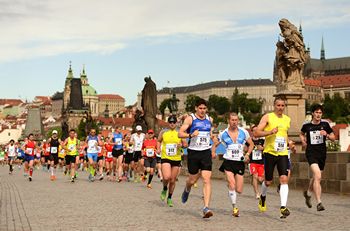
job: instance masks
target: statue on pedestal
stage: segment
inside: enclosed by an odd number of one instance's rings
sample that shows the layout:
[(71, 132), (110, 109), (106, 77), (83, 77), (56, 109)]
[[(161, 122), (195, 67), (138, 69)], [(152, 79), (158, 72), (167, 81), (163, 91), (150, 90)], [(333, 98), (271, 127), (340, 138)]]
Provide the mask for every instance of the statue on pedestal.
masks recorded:
[(157, 129), (157, 119), (156, 117), (158, 109), (157, 106), (157, 94), (156, 85), (152, 80), (150, 76), (144, 78), (145, 84), (143, 89), (142, 92), (141, 107), (143, 108), (144, 116), (147, 125), (147, 129), (153, 129), (156, 133)]
[(301, 35), (296, 27), (286, 19), (282, 19), (279, 21), (279, 25), (281, 32), (281, 36), (285, 39), (282, 41), (278, 41), (276, 45), (277, 46), (276, 53), (277, 79), (277, 87), (278, 91), (304, 91), (304, 80), (302, 72), (305, 65), (309, 58), (308, 54), (305, 52), (305, 48), (302, 35)]

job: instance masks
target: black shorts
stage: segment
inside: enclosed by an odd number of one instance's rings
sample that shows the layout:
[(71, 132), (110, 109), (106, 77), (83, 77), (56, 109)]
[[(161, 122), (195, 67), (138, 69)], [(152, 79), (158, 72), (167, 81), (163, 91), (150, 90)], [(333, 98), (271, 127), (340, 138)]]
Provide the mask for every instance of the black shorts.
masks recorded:
[(133, 160), (134, 162), (138, 162), (141, 158), (142, 157), (141, 152), (142, 151), (135, 151), (133, 154)]
[(157, 162), (156, 158), (149, 157), (145, 157), (144, 160), (144, 167), (146, 167), (155, 168)]
[(325, 166), (326, 156), (327, 155), (319, 155), (312, 153), (307, 153), (306, 156), (307, 160), (309, 164), (310, 167), (312, 163), (313, 164), (317, 163), (319, 167), (321, 171), (323, 171)]
[(101, 161), (99, 160), (104, 160), (104, 156), (98, 156), (97, 158), (97, 162)]
[(234, 175), (238, 174), (243, 176), (245, 171), (245, 163), (242, 161), (236, 161), (224, 159), (222, 164), (220, 168), (218, 169), (222, 172), (229, 171), (233, 173), (234, 173)]
[(122, 155), (123, 155), (124, 150), (122, 149), (116, 150), (118, 149), (113, 149), (112, 152), (112, 156), (116, 158), (117, 158)]
[(264, 153), (265, 157), (264, 169), (265, 173), (265, 179), (268, 181), (272, 181), (273, 179), (273, 174), (275, 166), (277, 165), (277, 169), (279, 174), (279, 176), (285, 175), (286, 177), (288, 174), (288, 157), (287, 155), (283, 156), (275, 156), (271, 154), (267, 153)]
[(58, 162), (59, 158), (58, 160), (58, 154), (53, 154), (51, 153), (49, 157), (49, 160), (54, 162), (54, 165), (57, 165), (59, 161)]
[(180, 161), (176, 161), (167, 159), (161, 159), (161, 164), (168, 163), (172, 166), (170, 167), (181, 167), (181, 159)]
[(80, 160), (85, 160), (85, 156), (79, 156), (79, 160), (82, 161)]
[(126, 152), (124, 159), (124, 163), (126, 164), (130, 164), (133, 159), (133, 153)]
[(76, 161), (76, 156), (74, 155), (75, 156), (71, 155), (66, 155), (65, 158), (66, 165), (70, 165), (72, 162), (74, 164)]
[(156, 164), (161, 163), (161, 157), (156, 157), (156, 161), (158, 163)]
[(49, 157), (50, 156), (46, 156), (46, 155), (41, 157), (44, 159), (44, 163), (46, 163), (50, 160)]
[(199, 171), (200, 170), (204, 170), (211, 171), (212, 169), (212, 162), (211, 149), (204, 150), (200, 151), (192, 150), (188, 149), (187, 163), (188, 167), (188, 172), (193, 175), (197, 174)]

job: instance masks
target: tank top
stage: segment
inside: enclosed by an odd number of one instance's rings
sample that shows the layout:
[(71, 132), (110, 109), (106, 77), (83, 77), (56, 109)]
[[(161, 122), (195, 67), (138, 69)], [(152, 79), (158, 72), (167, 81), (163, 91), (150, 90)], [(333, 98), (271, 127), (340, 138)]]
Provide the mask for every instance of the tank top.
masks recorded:
[(87, 153), (97, 154), (98, 153), (98, 149), (96, 145), (97, 145), (98, 141), (98, 137), (96, 136), (90, 136), (89, 134), (88, 138), (88, 142)]
[(72, 139), (69, 137), (68, 136), (67, 149), (68, 149), (67, 154), (68, 155), (74, 156), (77, 155), (77, 140), (76, 138)]
[(119, 150), (123, 148), (123, 145), (122, 140), (123, 136), (122, 133), (113, 133), (113, 139), (115, 144), (116, 142), (116, 145), (114, 145), (114, 149)]
[(35, 142), (33, 141), (28, 141), (25, 146), (25, 151), (26, 149), (25, 153), (28, 155), (33, 156), (35, 155), (34, 149), (35, 151)]
[(199, 132), (198, 136), (190, 138), (188, 149), (199, 151), (206, 150), (211, 148), (210, 140), (211, 122), (208, 115), (206, 115), (204, 119), (200, 119), (195, 116), (196, 115), (192, 113), (191, 115), (192, 119), (192, 124), (187, 131), (190, 135), (191, 134), (196, 130), (200, 131)]
[(15, 157), (16, 155), (16, 146), (14, 145), (11, 146), (10, 144), (8, 147), (8, 156), (11, 157)]
[(238, 128), (238, 135), (235, 143), (230, 136), (228, 132), (228, 128), (226, 128), (221, 134), (220, 132), (219, 138), (220, 142), (222, 142), (226, 148), (226, 152), (223, 156), (224, 159), (235, 161), (244, 161), (244, 146), (246, 142), (250, 137), (249, 133), (245, 129), (241, 128)]
[(181, 161), (181, 148), (177, 147), (177, 143), (178, 145), (181, 141), (181, 138), (178, 137), (178, 131), (168, 129), (170, 130), (165, 131), (162, 136), (162, 141), (161, 158), (163, 159), (167, 159), (175, 161)]
[(58, 154), (59, 141), (60, 140), (51, 138), (50, 143), (50, 153), (53, 154)]
[(286, 115), (282, 114), (282, 117), (278, 117), (274, 112), (268, 114), (268, 123), (264, 130), (265, 131), (270, 131), (274, 128), (278, 127), (278, 131), (277, 133), (272, 135), (266, 136), (265, 141), (265, 143), (264, 152), (276, 156), (287, 156), (288, 154), (287, 146), (288, 134), (287, 132), (290, 127), (290, 118)]
[(157, 139), (153, 138), (155, 139), (147, 140), (145, 140), (143, 144), (143, 154), (145, 157), (154, 158), (156, 157), (157, 140)]
[(106, 153), (106, 157), (109, 158), (113, 158), (112, 152), (113, 150), (113, 145), (111, 145), (107, 143), (105, 145)]

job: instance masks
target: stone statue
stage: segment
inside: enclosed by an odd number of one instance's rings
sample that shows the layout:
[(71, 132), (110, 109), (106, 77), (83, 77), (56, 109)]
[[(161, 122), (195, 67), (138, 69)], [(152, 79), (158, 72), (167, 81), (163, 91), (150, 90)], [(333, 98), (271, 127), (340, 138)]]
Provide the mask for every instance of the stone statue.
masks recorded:
[(157, 106), (157, 94), (156, 85), (152, 80), (150, 76), (144, 78), (145, 84), (143, 89), (142, 92), (141, 107), (143, 108), (144, 116), (147, 125), (147, 129), (153, 129), (156, 133), (157, 129), (157, 119), (156, 117), (158, 109)]
[(137, 125), (140, 125), (142, 128), (142, 130), (145, 134), (147, 131), (147, 127), (146, 122), (144, 118), (144, 116), (142, 112), (143, 111), (137, 110), (136, 111), (134, 117), (134, 122), (132, 126), (133, 131), (135, 131)]
[(303, 42), (303, 38), (296, 27), (286, 19), (282, 19), (279, 21), (279, 25), (281, 32), (281, 36), (285, 39), (282, 41), (278, 41), (276, 45), (276, 56), (277, 78), (277, 87), (278, 91), (304, 91), (304, 80), (302, 72), (305, 64), (308, 60), (309, 57), (305, 51), (305, 47)]
[(67, 138), (69, 134), (69, 127), (66, 120), (63, 120), (62, 124), (61, 125), (62, 132), (61, 139), (63, 140)]
[(172, 113), (172, 114), (176, 115), (176, 114), (178, 110), (178, 105), (179, 99), (176, 98), (176, 94), (174, 93), (170, 101), (170, 109)]

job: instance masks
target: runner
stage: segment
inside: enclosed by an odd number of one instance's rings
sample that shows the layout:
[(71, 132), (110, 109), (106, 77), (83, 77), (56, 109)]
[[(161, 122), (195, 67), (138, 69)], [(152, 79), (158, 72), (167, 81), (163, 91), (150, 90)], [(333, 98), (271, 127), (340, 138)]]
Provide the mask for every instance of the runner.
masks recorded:
[(66, 167), (66, 171), (70, 172), (71, 180), (69, 180), (73, 183), (74, 183), (75, 177), (75, 168), (77, 152), (78, 144), (78, 140), (75, 135), (76, 133), (74, 129), (71, 129), (69, 132), (69, 137), (67, 138), (66, 139), (63, 144), (63, 149), (65, 149), (66, 153), (65, 159)]
[(326, 210), (321, 201), (321, 186), (322, 172), (324, 169), (326, 158), (327, 151), (326, 144), (326, 139), (333, 141), (335, 140), (335, 136), (332, 129), (327, 121), (323, 120), (322, 119), (323, 112), (324, 110), (322, 105), (317, 104), (312, 107), (312, 118), (311, 122), (304, 124), (301, 129), (300, 138), (303, 146), (306, 147), (305, 153), (312, 173), (313, 175), (310, 181), (307, 191), (304, 191), (305, 202), (308, 208), (312, 208), (311, 197), (312, 192), (314, 192), (317, 204), (317, 211), (321, 211)]
[(44, 139), (42, 145), (42, 151), (41, 162), (43, 170), (44, 172), (45, 170), (48, 171), (49, 169), (50, 163), (49, 159), (50, 151), (50, 147), (48, 142)]
[[(264, 139), (260, 138), (256, 138), (253, 134), (252, 140), (254, 144), (254, 148), (249, 158), (250, 158), (249, 169), (252, 176), (252, 185), (255, 193), (256, 199), (260, 199), (260, 193), (258, 185), (258, 183), (262, 183), (264, 179), (264, 162), (263, 155), (264, 143)], [(252, 126), (251, 130), (254, 135), (255, 131), (257, 128), (256, 126)]]
[(173, 207), (172, 197), (175, 187), (177, 177), (180, 170), (181, 162), (181, 148), (185, 148), (188, 146), (186, 140), (187, 139), (182, 139), (178, 138), (178, 131), (176, 130), (176, 126), (177, 120), (176, 116), (173, 115), (168, 118), (169, 129), (163, 131), (159, 134), (157, 148), (159, 153), (161, 153), (161, 168), (163, 176), (163, 189), (160, 197), (163, 202), (165, 200), (168, 189), (169, 189), (167, 200), (168, 207)]
[(110, 142), (110, 137), (106, 137), (104, 146), (106, 153), (106, 157), (105, 161), (106, 165), (106, 170), (107, 180), (111, 180), (112, 170), (113, 172), (113, 167), (114, 163), (113, 162), (113, 158), (114, 158), (112, 154), (113, 150), (113, 143)]
[(98, 149), (98, 153), (97, 162), (99, 178), (98, 178), (101, 182), (104, 178), (103, 169), (104, 168), (105, 150), (103, 146), (103, 138), (100, 133), (98, 136), (98, 137), (101, 142), (99, 144), (97, 148)]
[(154, 131), (150, 128), (147, 132), (147, 134), (146, 138), (143, 143), (142, 150), (143, 151), (144, 167), (146, 168), (146, 172), (149, 174), (148, 179), (147, 188), (151, 189), (152, 187), (151, 183), (153, 178), (154, 172), (154, 168), (155, 170), (157, 160), (156, 159), (157, 144), (157, 140), (154, 135)]
[(186, 203), (192, 186), (198, 179), (201, 176), (203, 180), (203, 189), (204, 199), (203, 218), (208, 218), (213, 216), (213, 212), (209, 209), (209, 205), (211, 196), (211, 180), (212, 162), (212, 158), (215, 158), (215, 152), (212, 152), (210, 143), (211, 135), (212, 119), (207, 114), (207, 102), (203, 99), (199, 99), (195, 105), (195, 113), (190, 116), (186, 117), (184, 122), (179, 131), (178, 138), (190, 138), (188, 150), (188, 168), (189, 174), (182, 196), (182, 203)]
[(277, 165), (279, 176), (279, 180), (281, 185), (280, 194), (281, 203), (280, 212), (281, 213), (280, 218), (285, 218), (290, 215), (290, 210), (286, 207), (289, 189), (288, 186), (288, 152), (287, 148), (288, 140), (288, 130), (290, 127), (290, 119), (287, 115), (283, 114), (286, 104), (284, 99), (280, 97), (276, 97), (274, 101), (274, 112), (266, 114), (262, 117), (256, 130), (254, 136), (259, 137), (266, 136), (264, 150), (265, 166), (264, 164), (265, 172), (265, 178), (262, 184), (261, 190), (261, 194), (258, 205), (260, 212), (265, 212), (267, 208), (266, 203), (266, 198), (267, 188), (271, 185), (273, 178), (274, 167)]
[(33, 134), (29, 134), (28, 137), (28, 139), (25, 144), (24, 149), (25, 153), (24, 166), (24, 170), (27, 175), (29, 171), (29, 181), (32, 181), (33, 170), (33, 166), (34, 162), (35, 154), (34, 152), (37, 146), (36, 142), (34, 140), (34, 136)]
[(15, 141), (12, 139), (11, 138), (9, 145), (7, 147), (7, 152), (9, 168), (9, 174), (12, 174), (13, 170), (13, 165), (15, 161), (15, 159), (17, 155), (17, 146), (15, 145)]
[(131, 161), (132, 163), (133, 157), (133, 153), (134, 151), (133, 146), (130, 142), (131, 135), (129, 133), (125, 135), (124, 146), (125, 157), (124, 160), (124, 165), (123, 170), (124, 168), (124, 174), (127, 178), (128, 181), (133, 177), (132, 174)]
[(130, 140), (130, 144), (133, 145), (134, 149), (133, 162), (132, 160), (131, 164), (134, 174), (134, 180), (135, 182), (139, 182), (139, 177), (142, 177), (143, 175), (143, 161), (141, 152), (142, 148), (142, 145), (145, 138), (145, 134), (143, 133), (142, 132), (142, 127), (139, 125), (137, 125), (135, 129), (137, 133), (133, 133), (131, 136)]
[[(225, 173), (228, 184), (228, 194), (230, 198), (232, 205), (233, 209), (232, 214), (235, 217), (239, 217), (239, 210), (236, 205), (237, 197), (237, 193), (241, 194), (243, 190), (245, 166), (245, 162), (249, 162), (249, 156), (252, 152), (254, 145), (252, 140), (249, 134), (246, 130), (242, 128), (238, 128), (239, 120), (237, 113), (230, 113), (229, 116), (228, 123), (229, 127), (224, 130), (218, 137), (220, 142), (226, 147), (226, 151), (223, 157), (224, 159), (222, 164), (219, 170)], [(248, 150), (246, 154), (244, 154), (244, 150), (246, 142), (248, 145)], [(215, 151), (215, 147), (220, 143), (216, 142), (216, 138), (214, 138), (215, 144), (213, 147)]]
[(120, 182), (122, 181), (123, 169), (123, 152), (124, 154), (123, 145), (123, 135), (121, 131), (121, 127), (117, 126), (115, 127), (115, 131), (112, 135), (113, 144), (114, 144), (112, 155), (113, 155), (113, 167), (114, 177), (117, 171), (116, 171), (118, 168), (118, 182)]
[(58, 133), (57, 130), (53, 130), (52, 133), (51, 137), (48, 139), (48, 143), (50, 147), (50, 154), (49, 158), (50, 162), (50, 178), (52, 181), (56, 179), (56, 173), (57, 165), (59, 162), (58, 156), (59, 148), (61, 141), (58, 137)]
[(94, 179), (96, 166), (98, 155), (98, 147), (101, 143), (102, 144), (100, 139), (99, 138), (96, 134), (96, 130), (91, 128), (90, 133), (86, 138), (86, 142), (88, 146), (87, 149), (87, 155), (89, 163), (89, 176), (88, 178), (90, 182), (93, 182), (95, 178)]

